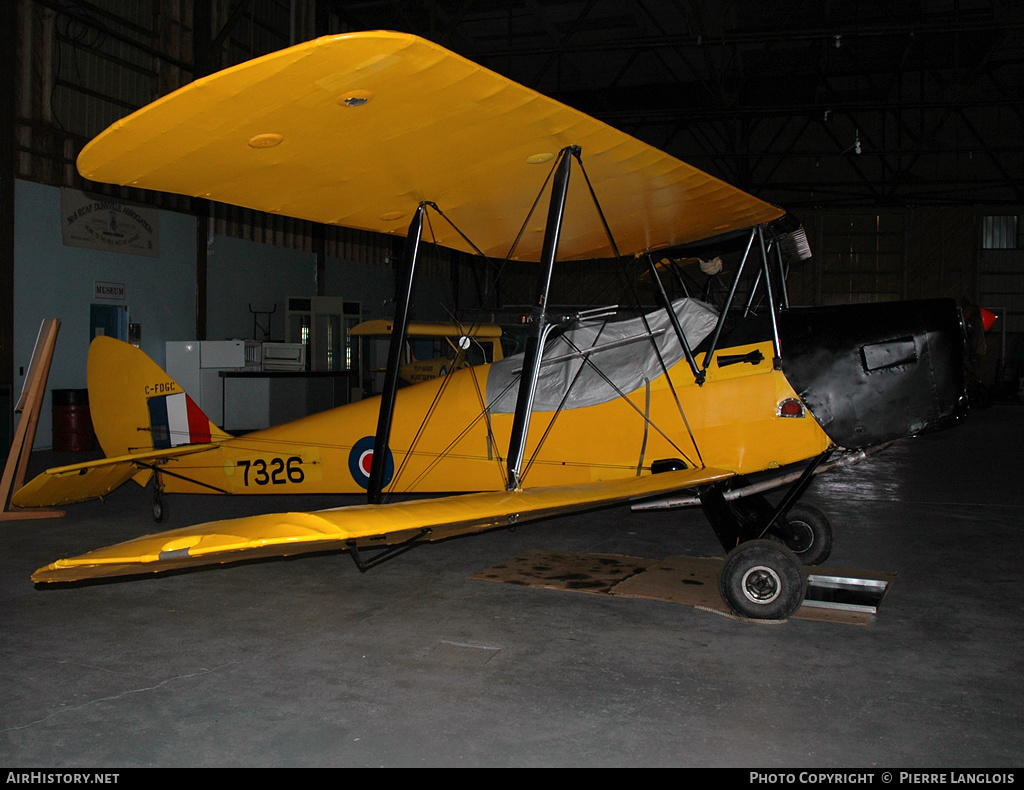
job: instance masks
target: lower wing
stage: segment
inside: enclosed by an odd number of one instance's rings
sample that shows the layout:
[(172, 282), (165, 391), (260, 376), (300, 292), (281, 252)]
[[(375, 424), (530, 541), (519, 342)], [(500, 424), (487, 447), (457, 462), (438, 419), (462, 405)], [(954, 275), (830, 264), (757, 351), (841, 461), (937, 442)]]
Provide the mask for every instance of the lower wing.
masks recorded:
[(59, 560), (33, 573), (33, 581), (40, 583), (66, 582), (154, 573), (196, 566), (220, 564), (266, 557), (365, 547), (390, 546), (416, 538), (429, 541), (650, 497), (726, 479), (733, 472), (707, 468), (675, 471), (585, 485), (529, 489), (512, 492), (485, 492), (381, 505), (361, 505), (308, 513), (268, 514), (214, 522), (146, 536), (69, 559)]

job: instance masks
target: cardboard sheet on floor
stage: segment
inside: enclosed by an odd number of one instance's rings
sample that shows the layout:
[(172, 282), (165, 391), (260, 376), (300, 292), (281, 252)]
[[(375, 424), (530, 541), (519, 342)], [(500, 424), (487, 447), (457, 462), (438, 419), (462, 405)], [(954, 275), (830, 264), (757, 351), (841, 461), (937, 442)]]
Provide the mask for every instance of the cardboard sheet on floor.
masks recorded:
[[(583, 592), (675, 602), (734, 618), (718, 594), (718, 577), (723, 562), (721, 558), (673, 556), (660, 560), (608, 554), (581, 554), (553, 551), (531, 550), (470, 576), (475, 579), (574, 592)], [(864, 625), (869, 622), (878, 603), (894, 580), (896, 575), (857, 570), (821, 567), (811, 569), (811, 584), (807, 600), (794, 617), (801, 619)], [(851, 609), (844, 605), (842, 587), (869, 588), (870, 605)]]

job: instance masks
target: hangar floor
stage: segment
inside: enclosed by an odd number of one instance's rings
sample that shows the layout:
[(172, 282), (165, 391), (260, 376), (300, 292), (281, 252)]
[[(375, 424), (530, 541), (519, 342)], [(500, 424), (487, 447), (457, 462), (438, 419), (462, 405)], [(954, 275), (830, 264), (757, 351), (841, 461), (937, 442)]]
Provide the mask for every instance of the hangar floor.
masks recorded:
[[(470, 579), (473, 574), (532, 548), (654, 557), (720, 554), (701, 514), (692, 510), (642, 514), (619, 508), (421, 548), (361, 575), (345, 555), (324, 555), (83, 588), (35, 590), (29, 574), (51, 560), (153, 531), (147, 491), (127, 485), (104, 501), (69, 507), (64, 519), (3, 523), (0, 763), (13, 767), (250, 766), (728, 766), (751, 767), (1001, 767), (1021, 765), (1024, 739), (1024, 608), (1020, 586), (1024, 527), (1024, 407), (1007, 405), (980, 411), (955, 430), (903, 442), (856, 467), (818, 478), (808, 497), (830, 511), (838, 534), (833, 561), (850, 567), (895, 572), (898, 578), (872, 622), (858, 626), (795, 620), (773, 625), (747, 623), (675, 603), (548, 590)], [(333, 500), (170, 498), (167, 528), (262, 509), (329, 507)], [(34, 467), (69, 461), (52, 453), (36, 453)]]

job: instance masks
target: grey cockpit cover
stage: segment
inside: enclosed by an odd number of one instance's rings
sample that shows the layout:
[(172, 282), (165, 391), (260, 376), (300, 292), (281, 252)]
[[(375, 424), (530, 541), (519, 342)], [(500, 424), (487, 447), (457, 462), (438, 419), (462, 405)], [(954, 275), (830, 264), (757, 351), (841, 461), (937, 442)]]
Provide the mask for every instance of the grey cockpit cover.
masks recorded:
[[(545, 349), (533, 407), (534, 411), (554, 411), (560, 408), (572, 409), (596, 405), (635, 391), (664, 373), (662, 362), (667, 369), (684, 358), (684, 351), (665, 309), (660, 309), (644, 316), (617, 321), (598, 321), (578, 323), (548, 341)], [(514, 413), (524, 355), (520, 353), (493, 364), (487, 379), (487, 402), (491, 413)], [(691, 350), (713, 330), (718, 318), (717, 310), (705, 303), (694, 299), (679, 299), (672, 304)], [(657, 344), (661, 359), (655, 352), (652, 341)]]

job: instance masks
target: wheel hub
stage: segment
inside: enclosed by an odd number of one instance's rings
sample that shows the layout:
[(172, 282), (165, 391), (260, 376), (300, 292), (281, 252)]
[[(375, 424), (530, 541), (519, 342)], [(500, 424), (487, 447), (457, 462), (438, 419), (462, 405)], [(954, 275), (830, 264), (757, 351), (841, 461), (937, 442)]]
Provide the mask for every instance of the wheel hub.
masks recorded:
[(751, 602), (757, 604), (768, 604), (775, 600), (780, 594), (782, 587), (782, 582), (776, 571), (769, 567), (762, 565), (749, 568), (743, 575), (741, 582), (741, 588), (744, 595)]
[(789, 530), (790, 536), (786, 544), (791, 550), (799, 554), (806, 551), (812, 546), (814, 539), (813, 531), (807, 524), (801, 521), (789, 520)]

